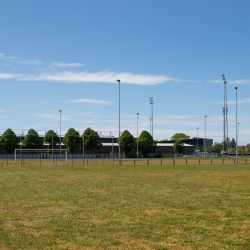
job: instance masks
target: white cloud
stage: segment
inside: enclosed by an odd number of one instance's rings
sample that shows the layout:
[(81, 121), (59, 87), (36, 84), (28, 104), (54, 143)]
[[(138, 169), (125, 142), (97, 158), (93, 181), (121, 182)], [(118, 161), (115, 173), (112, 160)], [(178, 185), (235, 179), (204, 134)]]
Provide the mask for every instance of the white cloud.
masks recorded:
[(22, 75), (7, 73), (0, 73), (0, 79), (9, 79), (18, 78)]
[[(246, 85), (250, 84), (250, 79), (240, 79), (236, 80), (227, 80), (228, 85), (229, 84), (240, 85)], [(218, 83), (222, 83), (223, 85), (223, 81), (221, 80), (210, 80), (206, 82)]]
[[(246, 98), (242, 100), (237, 100), (238, 105), (240, 103), (250, 103), (250, 98)], [(236, 100), (232, 101), (228, 101), (227, 104), (236, 104)], [(222, 104), (225, 102), (210, 102), (213, 104)]]
[(39, 60), (23, 60), (19, 63), (25, 64), (32, 65), (40, 65), (43, 63)]
[(111, 105), (114, 103), (107, 101), (100, 100), (90, 99), (86, 99), (82, 98), (84, 99), (79, 99), (66, 101), (64, 102), (71, 103), (82, 103), (97, 104), (107, 105)]
[(73, 67), (86, 66), (84, 64), (78, 63), (67, 63), (69, 64), (63, 63), (53, 62), (52, 61), (51, 66), (56, 67), (63, 67), (61, 68)]
[[(107, 105), (111, 105), (114, 103), (107, 101), (101, 100), (91, 99), (82, 98), (73, 100), (61, 101), (55, 101), (53, 102), (60, 103), (85, 103), (94, 104)], [(50, 101), (45, 101), (41, 103), (47, 104), (45, 103), (53, 103)]]
[(143, 86), (150, 85), (162, 84), (171, 81), (178, 82), (183, 80), (173, 78), (165, 75), (136, 74), (129, 72), (115, 72), (105, 71), (90, 73), (85, 72), (81, 72), (63, 71), (64, 72), (50, 73), (43, 73), (39, 75), (23, 74), (18, 74), (0, 73), (0, 79), (4, 79), (15, 78), (21, 81), (52, 81), (59, 82), (80, 83), (85, 82), (92, 83), (96, 82), (109, 83), (115, 83), (117, 79), (121, 79), (121, 83), (141, 85)]
[(62, 71), (64, 72), (60, 72), (52, 74), (48, 73), (49, 74), (33, 75), (27, 75), (19, 78), (19, 80), (24, 81), (44, 81), (67, 82), (73, 83), (77, 82), (79, 83), (82, 82), (104, 82), (115, 83), (117, 79), (120, 79), (122, 83), (142, 85), (153, 85), (165, 83), (171, 81), (177, 82), (182, 80), (177, 79), (163, 75), (153, 75), (147, 74), (143, 75), (139, 74), (135, 74), (128, 72), (116, 72), (104, 71), (92, 73), (82, 72)]
[(0, 53), (0, 58), (4, 58), (4, 53)]

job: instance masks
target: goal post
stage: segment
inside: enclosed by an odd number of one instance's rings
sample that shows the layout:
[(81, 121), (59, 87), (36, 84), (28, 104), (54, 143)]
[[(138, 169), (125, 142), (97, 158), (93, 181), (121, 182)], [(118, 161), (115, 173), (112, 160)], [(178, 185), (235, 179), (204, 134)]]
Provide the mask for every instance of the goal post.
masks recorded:
[[(40, 157), (39, 156), (39, 160), (41, 156), (40, 154), (48, 153), (48, 158), (49, 156), (50, 153), (52, 157), (51, 156), (52, 161), (52, 165), (54, 165), (54, 154), (55, 152), (59, 152), (61, 153), (62, 151), (65, 152), (65, 156), (66, 164), (67, 166), (68, 160), (68, 150), (66, 149), (15, 149), (15, 167), (16, 165), (17, 157), (17, 153), (20, 152), (20, 156), (21, 164), (22, 166), (22, 153), (39, 153)], [(34, 159), (34, 157), (31, 158)]]

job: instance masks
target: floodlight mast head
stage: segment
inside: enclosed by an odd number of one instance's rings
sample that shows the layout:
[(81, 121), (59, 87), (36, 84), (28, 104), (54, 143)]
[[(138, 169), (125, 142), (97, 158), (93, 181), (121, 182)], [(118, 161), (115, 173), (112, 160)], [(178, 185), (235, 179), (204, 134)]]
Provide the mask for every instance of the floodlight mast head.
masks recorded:
[(120, 83), (120, 80), (119, 79), (115, 80), (119, 83)]
[(152, 104), (154, 104), (153, 97), (150, 97), (149, 99), (149, 103)]
[(233, 88), (237, 90), (238, 88), (239, 87), (235, 87)]

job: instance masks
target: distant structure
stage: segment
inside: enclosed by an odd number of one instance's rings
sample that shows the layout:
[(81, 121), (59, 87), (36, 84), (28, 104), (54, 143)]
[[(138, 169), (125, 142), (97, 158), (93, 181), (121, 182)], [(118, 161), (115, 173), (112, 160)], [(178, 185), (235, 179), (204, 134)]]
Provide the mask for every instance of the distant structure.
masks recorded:
[(149, 98), (149, 102), (151, 105), (151, 109), (150, 124), (150, 133), (152, 136), (153, 138), (153, 103), (154, 105), (153, 97), (151, 97)]
[[(222, 107), (223, 113), (223, 153), (225, 153), (225, 150), (228, 154), (228, 115), (227, 98), (227, 90), (226, 83), (227, 83), (225, 79), (224, 74), (222, 74), (222, 77), (224, 85), (224, 107)], [(225, 144), (226, 141), (226, 146)]]

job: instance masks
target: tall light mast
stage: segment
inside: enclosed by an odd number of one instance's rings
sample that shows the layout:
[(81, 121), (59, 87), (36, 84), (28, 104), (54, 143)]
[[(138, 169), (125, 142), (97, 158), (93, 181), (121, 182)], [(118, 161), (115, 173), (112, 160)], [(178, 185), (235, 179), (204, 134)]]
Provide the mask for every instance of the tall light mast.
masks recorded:
[(153, 138), (153, 103), (154, 105), (153, 97), (151, 97), (149, 98), (149, 102), (151, 105), (151, 110), (150, 125), (150, 133)]
[[(225, 149), (226, 150), (228, 154), (228, 115), (227, 98), (227, 90), (226, 83), (227, 83), (225, 79), (224, 74), (222, 74), (222, 77), (224, 85), (224, 107), (222, 108), (223, 112), (223, 153), (225, 153)], [(226, 141), (226, 146), (225, 144)]]

